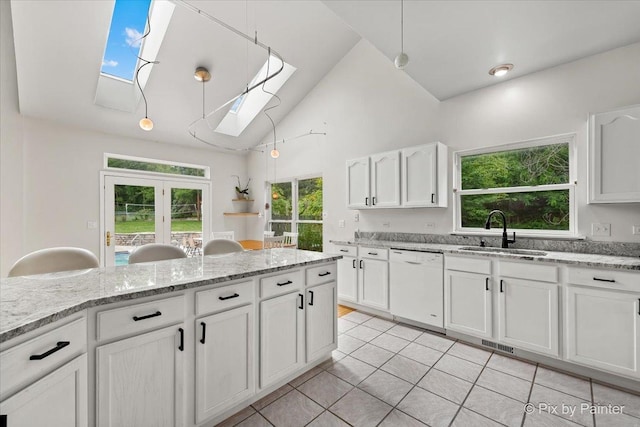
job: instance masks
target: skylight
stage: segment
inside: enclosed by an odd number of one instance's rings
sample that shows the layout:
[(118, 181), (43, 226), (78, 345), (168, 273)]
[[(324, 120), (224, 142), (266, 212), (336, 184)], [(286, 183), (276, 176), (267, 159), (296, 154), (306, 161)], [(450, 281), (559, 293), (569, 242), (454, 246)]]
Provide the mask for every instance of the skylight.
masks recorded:
[(145, 31), (151, 0), (116, 0), (113, 13), (106, 47), (102, 63), (101, 72), (107, 75), (123, 79), (132, 82), (135, 76), (139, 55), (142, 44), (142, 37)]
[[(237, 99), (230, 108), (227, 114), (214, 131), (236, 137), (240, 135), (244, 130), (262, 110), (273, 97), (269, 92), (276, 93), (280, 89), (296, 70), (296, 68), (284, 62), (284, 67), (281, 73), (277, 75), (265, 83), (263, 91), (262, 86), (258, 87)], [(267, 67), (269, 76), (274, 73), (282, 66), (282, 61), (274, 56), (271, 56), (269, 60), (265, 63), (249, 85), (250, 87), (267, 77)]]

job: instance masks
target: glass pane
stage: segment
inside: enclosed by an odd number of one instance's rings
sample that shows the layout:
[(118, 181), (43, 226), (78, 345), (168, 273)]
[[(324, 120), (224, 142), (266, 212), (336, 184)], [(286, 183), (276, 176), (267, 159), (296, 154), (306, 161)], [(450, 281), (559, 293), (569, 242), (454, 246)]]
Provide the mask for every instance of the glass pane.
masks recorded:
[(292, 186), (291, 182), (286, 182), (284, 183), (271, 184), (272, 204), (271, 202), (272, 212), (271, 218), (274, 220), (292, 220)]
[(462, 189), (479, 189), (526, 186), (557, 184), (565, 184), (569, 182), (569, 147), (567, 143), (559, 144), (468, 156), (461, 157), (461, 173)]
[(298, 183), (298, 215), (300, 220), (322, 220), (323, 206), (323, 185), (322, 178), (313, 178), (311, 179), (300, 180)]
[(181, 247), (185, 251), (188, 256), (202, 255), (202, 191), (193, 189), (171, 188), (171, 244)]
[[(462, 195), (461, 211), (462, 227), (477, 227), (484, 228), (486, 219), (490, 211), (494, 209), (501, 209), (507, 217), (507, 228), (512, 229), (553, 230), (569, 230), (569, 190), (556, 190), (554, 191), (473, 195)], [(500, 216), (493, 215), (491, 224), (491, 228), (502, 228)]]
[(323, 247), (323, 243), (322, 224), (312, 223), (298, 223), (298, 230), (299, 234), (298, 239), (298, 248), (301, 249), (321, 252)]
[(205, 169), (201, 168), (197, 168), (187, 167), (157, 163), (132, 160), (127, 160), (115, 158), (108, 158), (108, 167), (122, 169), (147, 171), (179, 175), (205, 177)]
[(291, 232), (292, 227), (290, 222), (281, 222), (283, 223), (276, 222), (272, 222), (271, 221), (270, 226), (271, 231), (274, 231), (274, 235), (277, 236), (282, 236), (284, 231)]
[(155, 186), (114, 185), (115, 199), (115, 265), (127, 265), (130, 253), (138, 246), (149, 243), (155, 243)]

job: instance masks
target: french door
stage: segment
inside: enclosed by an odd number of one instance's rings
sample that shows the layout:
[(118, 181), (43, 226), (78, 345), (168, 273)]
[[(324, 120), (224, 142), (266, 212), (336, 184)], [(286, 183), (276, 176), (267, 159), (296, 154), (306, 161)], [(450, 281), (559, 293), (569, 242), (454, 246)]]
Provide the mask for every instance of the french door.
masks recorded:
[(200, 255), (204, 237), (209, 236), (210, 218), (209, 183), (151, 178), (144, 178), (115, 175), (104, 175), (104, 201), (102, 226), (101, 253), (103, 266), (127, 265), (129, 254), (139, 246), (150, 243), (163, 243), (172, 244), (183, 249), (188, 256)]

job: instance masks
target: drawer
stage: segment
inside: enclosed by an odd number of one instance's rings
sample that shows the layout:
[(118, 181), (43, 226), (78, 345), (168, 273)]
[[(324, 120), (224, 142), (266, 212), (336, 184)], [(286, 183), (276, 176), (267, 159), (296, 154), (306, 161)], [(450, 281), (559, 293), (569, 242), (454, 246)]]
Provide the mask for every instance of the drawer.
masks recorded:
[(335, 245), (335, 253), (340, 255), (357, 257), (357, 246)]
[(236, 307), (254, 302), (254, 283), (252, 280), (237, 283), (196, 293), (196, 315), (211, 313)]
[(600, 269), (570, 267), (566, 270), (568, 275), (567, 280), (569, 284), (583, 285), (604, 288), (626, 290), (634, 292), (640, 292), (640, 272)]
[(308, 268), (306, 271), (306, 287), (312, 286), (323, 283), (329, 282), (337, 279), (337, 272), (336, 263), (332, 262), (315, 267)]
[(32, 383), (65, 363), (86, 352), (87, 344), (87, 322), (85, 317), (59, 327), (0, 353), (0, 397), (4, 398), (6, 392), (11, 393)]
[(97, 313), (97, 340), (101, 341), (131, 334), (137, 334), (162, 327), (181, 322), (184, 320), (185, 312), (184, 295), (162, 299), (145, 303), (131, 305), (115, 309), (104, 311)]
[(388, 260), (389, 256), (389, 252), (388, 249), (384, 249), (369, 247), (360, 246), (359, 249), (360, 258), (373, 259)]
[(488, 258), (462, 257), (446, 255), (445, 258), (445, 269), (491, 275), (491, 259)]
[(272, 276), (260, 279), (261, 293), (261, 298), (266, 298), (290, 292), (294, 290), (301, 289), (304, 285), (302, 271), (298, 270), (294, 270)]
[(517, 262), (499, 261), (499, 273), (501, 277), (508, 277), (555, 283), (559, 282), (558, 267), (553, 265), (536, 264)]

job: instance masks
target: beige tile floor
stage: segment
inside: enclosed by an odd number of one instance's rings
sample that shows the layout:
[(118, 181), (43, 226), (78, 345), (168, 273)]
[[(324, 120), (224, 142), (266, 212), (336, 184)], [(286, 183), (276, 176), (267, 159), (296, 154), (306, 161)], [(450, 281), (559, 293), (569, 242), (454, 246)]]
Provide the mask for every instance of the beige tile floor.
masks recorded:
[[(338, 319), (338, 350), (333, 352), (333, 358), (299, 377), (223, 422), (218, 426), (287, 426), (291, 427), (314, 426), (381, 426), (385, 427), (426, 426), (434, 427), (539, 426), (640, 427), (640, 396), (632, 394), (533, 364), (474, 347), (427, 331), (353, 311)], [(580, 404), (623, 405), (622, 414), (608, 415), (581, 413)], [(525, 414), (526, 403), (533, 404), (533, 413)], [(563, 404), (566, 412), (575, 407), (575, 414), (563, 414)], [(553, 414), (552, 404), (557, 407)]]

